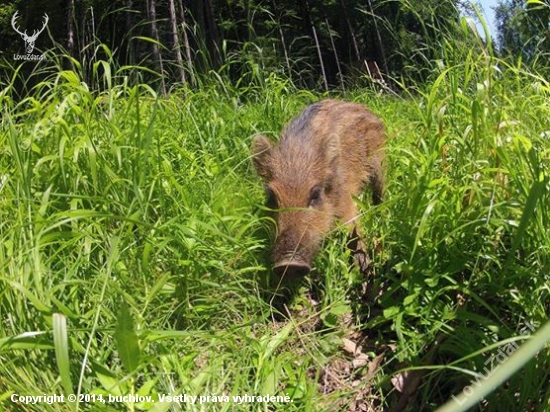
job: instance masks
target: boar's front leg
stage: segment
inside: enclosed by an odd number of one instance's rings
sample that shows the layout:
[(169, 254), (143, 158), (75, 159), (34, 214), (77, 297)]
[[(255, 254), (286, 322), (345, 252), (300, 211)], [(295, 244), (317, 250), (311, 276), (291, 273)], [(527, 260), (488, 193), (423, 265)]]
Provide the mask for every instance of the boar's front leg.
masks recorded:
[[(366, 245), (363, 241), (359, 230), (356, 224), (352, 223), (356, 218), (357, 214), (357, 210), (354, 204), (350, 204), (347, 209), (347, 223), (352, 225), (348, 237), (348, 241), (347, 245), (351, 252), (353, 260), (357, 265), (362, 274), (366, 275), (370, 274), (370, 259), (367, 253)], [(382, 202), (382, 196), (384, 185), (380, 157), (376, 156), (370, 160), (368, 168), (369, 174), (368, 185), (371, 187), (373, 204), (377, 205)]]
[(345, 224), (349, 227), (347, 246), (351, 253), (351, 256), (353, 260), (363, 274), (369, 274), (370, 260), (367, 254), (365, 245), (361, 237), (359, 228), (356, 223), (357, 215), (357, 209), (351, 197), (350, 196), (345, 208), (346, 211), (343, 215)]
[(368, 183), (372, 190), (372, 199), (374, 206), (382, 203), (383, 198), (384, 182), (381, 161), (381, 156), (382, 155), (378, 154), (371, 159), (368, 167), (369, 173), (369, 179)]
[(352, 259), (358, 267), (361, 273), (367, 275), (370, 273), (370, 259), (366, 251), (366, 246), (360, 236), (357, 226), (353, 226), (353, 227), (348, 236), (348, 241), (347, 245), (351, 252)]

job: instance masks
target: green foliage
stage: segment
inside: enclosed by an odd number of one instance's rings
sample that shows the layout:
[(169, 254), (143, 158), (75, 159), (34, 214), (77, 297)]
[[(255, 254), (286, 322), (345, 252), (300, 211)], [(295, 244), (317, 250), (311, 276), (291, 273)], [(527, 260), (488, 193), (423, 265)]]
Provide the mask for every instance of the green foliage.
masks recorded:
[[(278, 291), (269, 285), (267, 219), (261, 214), (262, 188), (250, 165), (249, 144), (254, 133), (277, 134), (291, 117), (320, 95), (296, 88), (285, 76), (265, 75), (252, 64), (241, 67), (242, 81), (228, 82), (224, 70), (232, 70), (237, 58), (210, 78), (201, 79), (197, 91), (182, 87), (162, 98), (147, 84), (131, 84), (125, 74), (131, 69), (138, 79), (143, 69), (116, 66), (108, 47), (100, 46), (104, 56), (86, 69), (75, 59), (73, 70), (44, 69), (26, 97), (17, 96), (16, 83), (29, 81), (18, 67), (7, 67), (0, 97), (3, 108), (0, 133), (0, 325), (0, 405), (7, 410), (19, 410), (9, 399), (12, 394), (30, 395), (79, 393), (100, 396), (179, 394), (203, 395), (288, 394), (294, 402), (269, 405), (270, 410), (299, 411), (349, 410), (360, 388), (371, 387), (372, 406), (385, 411), (399, 401), (390, 379), (399, 371), (422, 370), (425, 374), (410, 403), (412, 409), (436, 409), (473, 380), (502, 346), (525, 340), (523, 329), (532, 322), (537, 328), (546, 321), (549, 296), (550, 216), (550, 83), (538, 73), (496, 58), (465, 21), (429, 55), (430, 72), (427, 85), (404, 78), (402, 96), (383, 96), (361, 88), (340, 97), (363, 102), (384, 119), (388, 131), (385, 202), (377, 208), (359, 200), (363, 215), (360, 221), (372, 257), (374, 284), (370, 299), (361, 300), (351, 293), (365, 282), (349, 264), (341, 229), (330, 235), (315, 263), (315, 273), (297, 288), (286, 320), (272, 303)], [(536, 343), (541, 352), (477, 406), (479, 410), (546, 410), (550, 364), (544, 337)], [(379, 372), (365, 383), (361, 367), (352, 371), (360, 386), (323, 387), (333, 361), (343, 362), (343, 337), (360, 329), (371, 345), (370, 359), (386, 350)], [(70, 405), (74, 410), (266, 410), (262, 404), (189, 405), (149, 402)], [(25, 405), (26, 410), (62, 411), (68, 404)]]
[(545, 70), (550, 64), (550, 5), (546, 2), (535, 0), (526, 1), (506, 0), (499, 3), (495, 10), (495, 16), (497, 21), (499, 33), (498, 34), (499, 41), (503, 54), (514, 59), (523, 59), (538, 68)]

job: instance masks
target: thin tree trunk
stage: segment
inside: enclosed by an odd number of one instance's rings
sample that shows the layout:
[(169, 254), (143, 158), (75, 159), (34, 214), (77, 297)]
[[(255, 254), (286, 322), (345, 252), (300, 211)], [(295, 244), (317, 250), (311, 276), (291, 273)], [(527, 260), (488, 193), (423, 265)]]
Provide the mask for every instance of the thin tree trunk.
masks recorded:
[(154, 60), (158, 70), (161, 77), (161, 91), (163, 95), (166, 95), (166, 87), (164, 77), (163, 63), (160, 51), (158, 44), (159, 40), (158, 30), (156, 18), (156, 5), (155, 0), (147, 0), (148, 17), (151, 24), (151, 36), (154, 41), (156, 41), (152, 43), (152, 51)]
[(208, 32), (207, 36), (210, 41), (209, 43), (211, 48), (211, 56), (213, 68), (217, 69), (221, 66), (222, 62), (220, 48), (220, 43), (218, 30), (215, 19), (215, 15), (212, 0), (204, 0), (205, 6), (205, 14), (206, 22), (208, 26)]
[[(90, 6), (86, 11), (81, 24), (84, 27), (82, 44), (80, 48), (80, 61), (84, 63), (82, 64), (85, 78), (92, 88), (95, 87), (95, 80), (93, 74), (94, 52), (94, 48), (88, 46), (97, 40), (96, 34), (95, 15), (93, 6)], [(89, 10), (90, 15), (89, 19), (86, 15)]]
[(74, 54), (75, 49), (74, 38), (74, 27), (75, 9), (75, 5), (74, 0), (68, 0), (67, 3), (67, 49), (71, 57), (75, 57)]
[(380, 52), (380, 56), (382, 60), (382, 65), (384, 70), (384, 74), (388, 74), (389, 72), (386, 59), (385, 52), (380, 32), (378, 27), (377, 18), (375, 14), (374, 13), (373, 5), (372, 4), (372, 0), (368, 0), (369, 5), (371, 14), (373, 18), (376, 35), (377, 38), (378, 48)]
[(181, 52), (181, 45), (178, 34), (176, 14), (174, 0), (169, 0), (169, 4), (170, 20), (173, 38), (173, 45), (175, 52), (176, 60), (180, 76), (181, 83), (185, 87), (187, 84), (187, 82), (183, 65), (183, 60)]
[(342, 72), (339, 58), (337, 52), (334, 40), (332, 34), (328, 19), (325, 19), (333, 51), (337, 67), (339, 77), (342, 90), (343, 88), (344, 90), (344, 80)]
[[(74, 0), (67, 0), (67, 50), (70, 57), (76, 58), (75, 53), (74, 25), (75, 19), (75, 7)], [(65, 59), (64, 67), (68, 70), (74, 70), (74, 65), (70, 59)]]
[(187, 66), (190, 76), (190, 81), (192, 86), (195, 86), (194, 69), (193, 63), (191, 55), (191, 49), (188, 36), (188, 26), (186, 22), (185, 9), (183, 4), (183, 0), (179, 0), (180, 10), (180, 15), (182, 23), (181, 24), (184, 42), (185, 51)]
[[(292, 74), (290, 62), (288, 54), (285, 40), (284, 33), (282, 29), (282, 25), (279, 18), (278, 22), (277, 20), (277, 25), (279, 32), (281, 40), (281, 46), (282, 44), (285, 60), (285, 61), (288, 71), (288, 77), (291, 78)], [(271, 2), (273, 11), (275, 14), (276, 10), (275, 1), (273, 0)]]
[(326, 92), (327, 91), (329, 90), (327, 77), (326, 74), (321, 51), (320, 45), (314, 23), (312, 18), (311, 17), (309, 2), (306, 0), (306, 7), (309, 18), (309, 19), (311, 26), (312, 33), (315, 41), (321, 70), (325, 88)]
[(287, 50), (283, 31), (281, 26), (279, 23), (278, 27), (281, 39), (281, 43), (283, 47), (284, 54), (289, 78), (293, 77), (292, 76), (292, 72), (291, 68), (290, 61)]
[(322, 54), (316, 30), (314, 25), (312, 21), (312, 30), (318, 54), (321, 70), (324, 83), (325, 89), (327, 92), (329, 90), (327, 77), (326, 74), (322, 57)]
[(188, 7), (194, 25), (193, 28), (193, 37), (191, 38), (192, 46), (196, 53), (196, 58), (194, 62), (194, 68), (203, 73), (207, 72), (212, 69), (213, 65), (211, 52), (209, 46), (209, 37), (208, 26), (205, 15), (205, 6), (204, 1), (189, 0)]
[[(128, 34), (132, 32), (133, 28), (133, 21), (132, 17), (133, 5), (133, 0), (126, 0), (126, 33)], [(132, 36), (129, 35), (127, 41), (126, 54), (124, 57), (126, 60), (126, 64), (130, 65), (134, 64), (134, 50), (133, 45)]]
[(347, 11), (347, 6), (345, 2), (345, 0), (340, 0), (340, 1), (346, 22), (352, 41), (352, 43), (355, 53), (356, 60), (359, 62), (361, 61), (361, 58), (357, 40), (354, 33)]

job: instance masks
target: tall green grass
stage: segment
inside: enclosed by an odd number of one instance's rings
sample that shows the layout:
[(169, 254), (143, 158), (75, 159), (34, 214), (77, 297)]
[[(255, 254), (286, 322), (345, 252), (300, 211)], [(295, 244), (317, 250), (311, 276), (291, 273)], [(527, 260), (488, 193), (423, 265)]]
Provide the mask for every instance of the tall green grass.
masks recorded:
[[(542, 326), (548, 319), (550, 252), (550, 123), (550, 83), (524, 67), (497, 59), (490, 48), (469, 35), (465, 24), (462, 48), (451, 42), (443, 45), (441, 59), (434, 62), (430, 84), (406, 87), (400, 97), (380, 95), (369, 89), (337, 97), (363, 102), (384, 119), (388, 131), (385, 203), (375, 208), (360, 200), (363, 230), (372, 255), (375, 292), (366, 300), (351, 293), (366, 282), (349, 264), (341, 230), (328, 237), (315, 265), (315, 272), (296, 289), (287, 317), (271, 304), (276, 293), (268, 271), (269, 219), (262, 214), (263, 190), (250, 165), (249, 143), (256, 132), (277, 135), (284, 124), (307, 104), (325, 96), (296, 89), (285, 79), (253, 73), (255, 82), (233, 86), (220, 75), (202, 83), (200, 90), (176, 89), (165, 99), (145, 84), (130, 86), (121, 70), (106, 62), (96, 65), (97, 88), (82, 82), (80, 71), (54, 71), (23, 99), (15, 97), (16, 70), (0, 91), (3, 110), (0, 137), (0, 402), (4, 410), (60, 411), (65, 410), (347, 410), (361, 395), (375, 410), (388, 410), (401, 396), (390, 381), (399, 372), (423, 371), (408, 403), (411, 410), (433, 410), (464, 390), (500, 348), (513, 341), (524, 342), (526, 325)], [(294, 402), (274, 405), (252, 404), (61, 404), (17, 405), (9, 400), (14, 395), (66, 394), (139, 395), (176, 394), (201, 395), (288, 394)], [(549, 357), (547, 345), (520, 370), (477, 405), (477, 410), (548, 410)], [(362, 349), (372, 358), (385, 351), (384, 361), (373, 379), (364, 366), (346, 374), (333, 389), (325, 385), (335, 363), (352, 361), (342, 350), (343, 338), (359, 332), (367, 340)]]

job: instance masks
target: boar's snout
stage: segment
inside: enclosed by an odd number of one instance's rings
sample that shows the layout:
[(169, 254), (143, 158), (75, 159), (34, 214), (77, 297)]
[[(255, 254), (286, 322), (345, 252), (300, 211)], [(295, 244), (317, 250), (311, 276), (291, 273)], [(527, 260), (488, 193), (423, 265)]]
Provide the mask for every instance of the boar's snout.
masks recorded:
[[(278, 277), (288, 279), (303, 277), (311, 271), (311, 262), (317, 248), (317, 243), (312, 236), (313, 232), (311, 229), (305, 228), (290, 227), (281, 231), (278, 235), (275, 244), (273, 256), (274, 263), (272, 268), (274, 272)], [(298, 216), (303, 217), (302, 215), (294, 216), (293, 212), (281, 213), (278, 220), (280, 224), (285, 225), (288, 223), (293, 223), (298, 220)], [(291, 218), (289, 222), (284, 221), (289, 217)]]
[(277, 262), (272, 268), (273, 272), (280, 278), (289, 279), (296, 279), (301, 278), (308, 274), (311, 269), (310, 265), (304, 262), (298, 261), (283, 261), (281, 262)]

